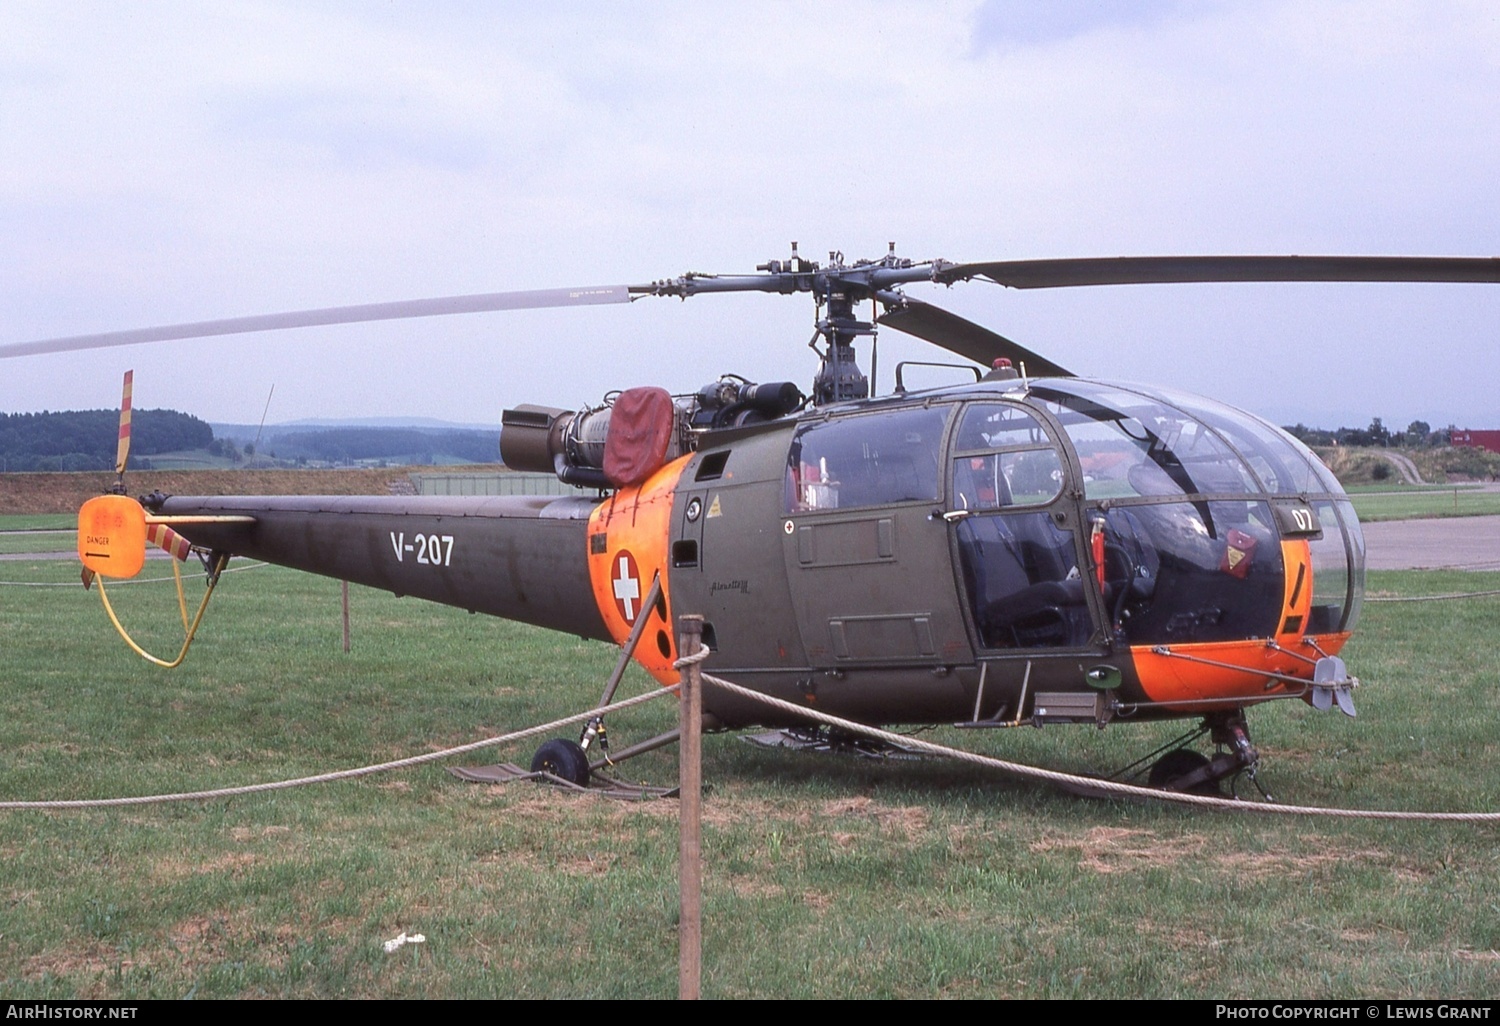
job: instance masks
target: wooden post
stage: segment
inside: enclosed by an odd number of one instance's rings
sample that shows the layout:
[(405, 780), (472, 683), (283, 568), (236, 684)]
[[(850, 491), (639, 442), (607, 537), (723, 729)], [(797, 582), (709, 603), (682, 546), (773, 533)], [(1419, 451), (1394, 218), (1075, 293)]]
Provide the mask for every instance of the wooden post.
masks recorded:
[[(679, 861), (679, 1000), (697, 1000), (701, 993), (701, 731), (702, 712), (700, 664), (696, 662), (681, 668), (680, 710), (679, 773), (679, 818), (680, 838)], [(703, 617), (695, 615), (679, 616), (679, 656), (693, 655), (701, 649)]]
[(342, 605), (342, 636), (343, 652), (348, 653), (351, 649), (350, 614), (349, 597), (349, 586), (348, 581), (344, 579), (341, 583)]

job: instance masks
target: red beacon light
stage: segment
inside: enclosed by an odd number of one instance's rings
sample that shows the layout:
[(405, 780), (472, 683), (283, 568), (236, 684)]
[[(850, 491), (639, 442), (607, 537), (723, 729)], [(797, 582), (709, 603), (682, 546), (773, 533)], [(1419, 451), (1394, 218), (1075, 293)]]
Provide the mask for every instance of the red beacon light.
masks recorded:
[(985, 375), (983, 380), (989, 381), (1017, 379), (1019, 376), (1010, 359), (1006, 357), (998, 357), (992, 363), (992, 369)]

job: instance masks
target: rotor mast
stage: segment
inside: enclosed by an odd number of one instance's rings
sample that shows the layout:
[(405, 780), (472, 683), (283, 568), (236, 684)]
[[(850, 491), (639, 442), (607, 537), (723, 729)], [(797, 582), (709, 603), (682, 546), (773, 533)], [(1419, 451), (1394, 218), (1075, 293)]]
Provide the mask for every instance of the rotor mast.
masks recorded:
[[(877, 329), (873, 323), (859, 320), (853, 310), (857, 301), (856, 289), (831, 276), (823, 280), (823, 291), (815, 294), (820, 315), (815, 322), (816, 334), (809, 344), (822, 358), (813, 383), (813, 403), (817, 405), (867, 398), (870, 393), (870, 383), (859, 367), (853, 341), (862, 336), (870, 336), (873, 348)], [(830, 252), (830, 265), (842, 265), (842, 253)], [(818, 335), (824, 339), (824, 347), (819, 351), (817, 347)]]
[(785, 294), (811, 292), (817, 305), (815, 333), (809, 343), (822, 359), (811, 390), (815, 406), (866, 398), (870, 393), (870, 382), (858, 364), (854, 343), (863, 336), (875, 342), (877, 322), (860, 320), (855, 312), (858, 302), (876, 299), (889, 309), (900, 307), (906, 299), (893, 287), (912, 282), (934, 280), (951, 265), (946, 261), (917, 262), (895, 256), (895, 242), (889, 243), (888, 253), (878, 261), (861, 260), (846, 265), (842, 252), (830, 251), (827, 266), (801, 258), (794, 240), (788, 260), (773, 259), (756, 266), (762, 274), (726, 276), (689, 272), (683, 276), (630, 287), (632, 298), (644, 295), (687, 297), (701, 293), (751, 291)]

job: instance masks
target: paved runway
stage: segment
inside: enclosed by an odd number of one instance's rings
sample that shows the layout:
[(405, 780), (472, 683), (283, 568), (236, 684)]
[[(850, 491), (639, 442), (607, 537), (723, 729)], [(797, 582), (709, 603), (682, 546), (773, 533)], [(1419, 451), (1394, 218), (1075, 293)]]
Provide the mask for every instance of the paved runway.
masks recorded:
[(1500, 516), (1465, 517), (1378, 522), (1362, 525), (1368, 549), (1367, 568), (1376, 570), (1399, 569), (1431, 569), (1500, 570)]

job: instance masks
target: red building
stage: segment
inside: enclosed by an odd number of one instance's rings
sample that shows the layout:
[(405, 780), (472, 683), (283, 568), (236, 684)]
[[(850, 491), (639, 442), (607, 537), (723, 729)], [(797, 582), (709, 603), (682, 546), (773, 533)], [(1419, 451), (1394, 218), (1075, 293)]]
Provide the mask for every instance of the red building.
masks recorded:
[(1455, 447), (1474, 447), (1486, 449), (1490, 451), (1500, 453), (1500, 430), (1462, 430), (1454, 428), (1451, 432), (1451, 445)]

